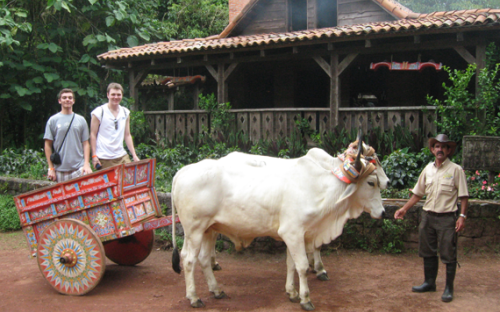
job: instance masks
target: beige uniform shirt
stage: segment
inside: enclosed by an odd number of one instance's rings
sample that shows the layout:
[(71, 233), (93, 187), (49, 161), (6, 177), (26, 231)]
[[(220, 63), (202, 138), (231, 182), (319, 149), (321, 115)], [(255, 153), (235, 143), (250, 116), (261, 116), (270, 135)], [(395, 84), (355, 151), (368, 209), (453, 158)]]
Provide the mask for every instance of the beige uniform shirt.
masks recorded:
[(455, 212), (458, 208), (457, 203), (459, 197), (467, 197), (469, 196), (465, 174), (462, 167), (452, 162), (447, 158), (439, 168), (436, 167), (434, 162), (428, 164), (422, 172), (412, 192), (418, 196), (422, 196), (426, 195), (427, 199), (423, 207), (424, 210), (439, 213)]

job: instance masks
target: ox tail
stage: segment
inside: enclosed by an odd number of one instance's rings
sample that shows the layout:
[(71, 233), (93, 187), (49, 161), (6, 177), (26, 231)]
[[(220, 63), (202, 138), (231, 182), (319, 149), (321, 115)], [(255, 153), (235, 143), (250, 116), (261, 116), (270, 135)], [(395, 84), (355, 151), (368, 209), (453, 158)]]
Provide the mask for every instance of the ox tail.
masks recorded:
[[(172, 242), (173, 246), (172, 263), (172, 267), (175, 272), (179, 274), (181, 273), (180, 260), (179, 250), (178, 249), (176, 239), (176, 212), (174, 200), (174, 189), (175, 181), (172, 184), (171, 196), (172, 212)], [(175, 176), (174, 179), (175, 180)]]

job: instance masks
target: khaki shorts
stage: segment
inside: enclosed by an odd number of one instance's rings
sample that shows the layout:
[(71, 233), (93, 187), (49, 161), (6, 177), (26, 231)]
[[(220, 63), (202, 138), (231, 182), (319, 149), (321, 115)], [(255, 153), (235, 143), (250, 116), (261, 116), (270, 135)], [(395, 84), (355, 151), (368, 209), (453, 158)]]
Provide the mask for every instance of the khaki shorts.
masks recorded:
[(62, 182), (79, 177), (81, 177), (83, 174), (83, 167), (80, 167), (82, 168), (72, 171), (64, 171), (66, 172), (60, 171), (56, 171), (56, 180), (58, 183)]
[(100, 162), (102, 166), (102, 169), (108, 168), (114, 166), (122, 164), (130, 163), (131, 161), (128, 155), (124, 155), (124, 156), (119, 158), (113, 159), (99, 159)]

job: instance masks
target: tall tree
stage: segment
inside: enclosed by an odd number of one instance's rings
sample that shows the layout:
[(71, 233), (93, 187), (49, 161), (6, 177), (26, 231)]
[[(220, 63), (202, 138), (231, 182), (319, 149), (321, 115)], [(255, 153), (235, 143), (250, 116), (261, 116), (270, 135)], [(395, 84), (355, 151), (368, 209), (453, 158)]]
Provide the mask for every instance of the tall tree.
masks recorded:
[[(184, 1), (148, 0), (0, 0), (0, 107), (3, 117), (0, 126), (0, 147), (13, 146), (41, 147), (45, 123), (49, 116), (59, 110), (56, 97), (58, 90), (68, 87), (76, 91), (77, 95), (75, 110), (87, 118), (91, 109), (106, 100), (105, 93), (106, 85), (111, 81), (121, 82), (127, 87), (124, 71), (102, 69), (96, 56), (107, 51), (125, 47), (130, 47), (154, 41), (161, 41), (215, 33), (220, 32), (227, 20), (219, 21), (227, 15), (217, 13), (220, 0), (185, 0), (191, 4), (184, 8)], [(163, 9), (165, 14), (160, 20), (157, 14)], [(182, 27), (190, 28), (186, 32)]]

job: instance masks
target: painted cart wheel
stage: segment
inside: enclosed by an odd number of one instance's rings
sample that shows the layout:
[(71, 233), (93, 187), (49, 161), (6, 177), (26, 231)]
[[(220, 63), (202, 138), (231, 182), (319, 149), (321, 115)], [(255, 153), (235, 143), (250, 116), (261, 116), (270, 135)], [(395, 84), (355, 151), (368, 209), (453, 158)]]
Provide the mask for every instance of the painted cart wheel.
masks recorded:
[(98, 284), (105, 272), (105, 264), (104, 249), (100, 240), (93, 230), (87, 225), (79, 220), (69, 219), (63, 219), (54, 222), (47, 227), (40, 236), (37, 253), (37, 259), (40, 271), (52, 287), (62, 294), (71, 295), (83, 295), (89, 292)]
[(147, 258), (153, 249), (154, 239), (154, 230), (144, 231), (136, 233), (133, 235), (110, 241), (104, 244), (106, 255), (110, 260), (120, 265), (125, 265), (132, 266), (141, 262)]

